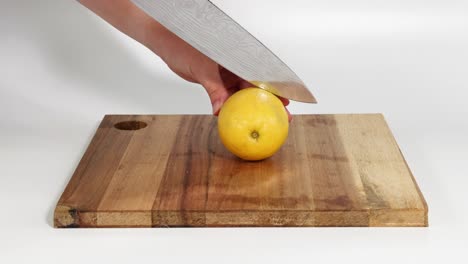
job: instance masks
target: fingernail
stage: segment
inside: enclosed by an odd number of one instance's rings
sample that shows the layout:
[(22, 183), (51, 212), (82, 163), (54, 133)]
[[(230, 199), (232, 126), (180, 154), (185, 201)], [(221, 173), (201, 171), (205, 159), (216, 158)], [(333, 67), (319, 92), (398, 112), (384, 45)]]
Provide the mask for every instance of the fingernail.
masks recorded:
[(213, 113), (214, 115), (218, 115), (219, 112), (222, 105), (222, 102), (218, 101), (216, 101), (215, 103), (214, 101), (213, 108)]

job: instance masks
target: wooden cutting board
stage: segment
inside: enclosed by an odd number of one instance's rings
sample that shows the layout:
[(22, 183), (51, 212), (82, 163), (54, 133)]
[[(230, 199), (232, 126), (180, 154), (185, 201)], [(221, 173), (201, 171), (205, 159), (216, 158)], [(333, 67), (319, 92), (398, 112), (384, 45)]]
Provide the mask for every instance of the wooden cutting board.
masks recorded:
[(215, 226), (428, 226), (426, 203), (382, 115), (378, 114), (358, 114), (354, 115), (296, 115), (291, 123), (288, 140), (278, 153), (266, 160), (258, 162), (246, 162), (235, 157), (225, 149), (218, 138), (216, 117), (201, 115), (106, 115), (61, 197), (55, 210), (54, 222), (56, 227), (161, 227), (184, 226), (210, 227)]

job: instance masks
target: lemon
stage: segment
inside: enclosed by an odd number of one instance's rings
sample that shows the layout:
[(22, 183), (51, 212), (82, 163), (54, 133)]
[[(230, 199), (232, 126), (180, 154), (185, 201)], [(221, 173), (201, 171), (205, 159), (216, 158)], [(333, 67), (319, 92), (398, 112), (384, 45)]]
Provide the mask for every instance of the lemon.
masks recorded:
[(280, 99), (271, 93), (259, 88), (247, 88), (239, 91), (229, 97), (220, 110), (218, 118), (218, 128), (219, 136), (224, 146), (232, 153), (242, 159), (247, 160), (261, 160), (269, 157), (278, 151), (285, 141), (288, 135), (289, 124), (288, 119), (288, 115)]

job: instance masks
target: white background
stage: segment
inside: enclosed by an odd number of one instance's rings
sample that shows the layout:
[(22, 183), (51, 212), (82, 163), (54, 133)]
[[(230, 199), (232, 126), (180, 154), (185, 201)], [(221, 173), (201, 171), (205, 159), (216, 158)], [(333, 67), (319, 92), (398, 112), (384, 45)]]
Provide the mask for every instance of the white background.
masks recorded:
[(219, 0), (213, 1), (260, 39), (294, 69), (310, 88), (320, 103), (316, 105), (292, 103), (289, 109), (293, 113), (349, 113), (382, 112), (385, 116), (429, 204), (429, 228), (329, 228), (155, 229), (53, 229), (52, 224), (53, 209), (104, 114), (210, 114), (211, 107), (207, 96), (200, 86), (180, 80), (154, 55), (145, 48), (117, 31), (75, 1), (42, 1), (0, 0), (0, 263), (38, 262), (51, 263), (110, 263), (171, 260), (189, 263), (200, 261), (207, 263), (259, 263), (330, 262), (415, 263), (432, 262), (467, 263), (468, 233), (468, 138), (468, 1), (440, 0), (358, 0), (354, 1), (336, 0), (241, 1)]

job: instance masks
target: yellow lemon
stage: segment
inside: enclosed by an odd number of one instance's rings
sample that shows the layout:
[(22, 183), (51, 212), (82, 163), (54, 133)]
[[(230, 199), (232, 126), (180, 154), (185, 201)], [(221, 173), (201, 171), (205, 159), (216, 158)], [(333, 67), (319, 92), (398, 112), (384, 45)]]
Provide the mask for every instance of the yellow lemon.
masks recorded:
[(269, 157), (278, 151), (287, 138), (289, 125), (288, 119), (288, 115), (280, 99), (271, 93), (259, 88), (247, 88), (239, 91), (229, 97), (220, 110), (218, 120), (218, 130), (221, 141), (226, 148), (235, 155), (245, 160), (261, 160)]

